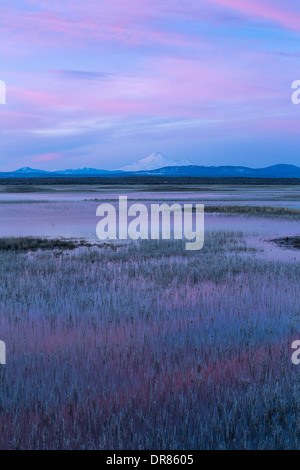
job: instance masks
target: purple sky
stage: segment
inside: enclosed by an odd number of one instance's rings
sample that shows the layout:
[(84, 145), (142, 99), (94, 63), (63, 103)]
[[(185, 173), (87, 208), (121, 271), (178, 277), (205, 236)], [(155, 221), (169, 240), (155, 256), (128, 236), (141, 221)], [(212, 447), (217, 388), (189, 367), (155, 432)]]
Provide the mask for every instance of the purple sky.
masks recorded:
[(7, 105), (0, 105), (0, 171), (13, 170), (23, 166), (45, 169), (75, 168), (84, 166), (108, 169), (118, 168), (159, 150), (171, 158), (187, 158), (204, 165), (241, 165), (260, 167), (278, 163), (300, 164), (300, 107), (291, 104), (292, 82), (300, 77), (300, 2), (277, 0), (91, 0), (85, 2), (77, 0), (2, 0), (1, 5), (0, 78), (7, 84)]

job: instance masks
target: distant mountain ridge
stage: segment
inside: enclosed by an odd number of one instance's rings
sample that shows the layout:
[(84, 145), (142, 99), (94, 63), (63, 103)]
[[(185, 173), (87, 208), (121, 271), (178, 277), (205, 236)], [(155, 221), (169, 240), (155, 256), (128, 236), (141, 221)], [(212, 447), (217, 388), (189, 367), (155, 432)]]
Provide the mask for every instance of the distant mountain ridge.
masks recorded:
[(56, 170), (50, 171), (35, 169), (28, 167), (24, 167), (19, 169), (12, 172), (0, 172), (0, 179), (4, 174), (7, 178), (9, 174), (12, 177), (24, 177), (45, 176), (49, 177), (54, 176), (92, 176), (97, 175), (95, 176), (101, 175), (101, 176), (106, 174), (111, 175), (123, 173), (118, 170), (114, 171), (104, 170), (100, 170), (92, 168), (86, 168), (84, 167), (77, 169)]
[(157, 152), (130, 165), (124, 167), (118, 170), (101, 170), (90, 168), (69, 169), (56, 171), (48, 171), (24, 167), (12, 172), (0, 172), (0, 178), (68, 177), (106, 177), (115, 176), (119, 177), (134, 176), (181, 177), (212, 177), (216, 178), (227, 177), (258, 178), (300, 178), (300, 167), (293, 165), (283, 164), (279, 164), (263, 168), (252, 168), (241, 166), (204, 166), (196, 165), (188, 160), (174, 160), (166, 157), (162, 154)]
[(186, 177), (190, 176), (197, 177), (238, 177), (261, 178), (300, 178), (300, 167), (286, 164), (278, 164), (269, 167), (253, 169), (253, 168), (238, 166), (218, 166), (220, 167), (213, 166), (209, 167), (193, 165), (195, 166), (177, 167), (168, 167), (145, 173), (148, 175), (159, 176), (174, 176)]
[(29, 167), (24, 167), (10, 173), (15, 174), (15, 173), (20, 174), (25, 174), (23, 175), (37, 173), (39, 174), (42, 173), (48, 173), (48, 172), (43, 170), (39, 170), (33, 169)]

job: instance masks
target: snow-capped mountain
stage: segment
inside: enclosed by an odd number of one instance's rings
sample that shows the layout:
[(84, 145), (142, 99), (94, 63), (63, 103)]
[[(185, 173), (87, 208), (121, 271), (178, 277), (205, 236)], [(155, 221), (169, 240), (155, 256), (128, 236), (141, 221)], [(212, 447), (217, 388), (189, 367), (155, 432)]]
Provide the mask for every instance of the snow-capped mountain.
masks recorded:
[(127, 172), (148, 171), (154, 170), (166, 167), (170, 167), (187, 166), (194, 165), (194, 163), (188, 160), (176, 160), (169, 158), (162, 154), (157, 152), (130, 165), (120, 168), (119, 170)]

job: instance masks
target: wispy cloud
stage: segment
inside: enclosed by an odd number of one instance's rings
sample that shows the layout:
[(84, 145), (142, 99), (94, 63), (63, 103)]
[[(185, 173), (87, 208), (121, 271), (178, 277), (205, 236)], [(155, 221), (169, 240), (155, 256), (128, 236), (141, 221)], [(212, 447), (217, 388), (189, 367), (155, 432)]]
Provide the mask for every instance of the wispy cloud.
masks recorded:
[(113, 75), (111, 73), (103, 72), (88, 71), (78, 70), (53, 70), (52, 72), (56, 75), (60, 76), (64, 79), (89, 80), (102, 80), (107, 79)]
[(44, 162), (57, 160), (61, 158), (62, 154), (58, 153), (48, 153), (46, 154), (38, 155), (35, 157), (35, 161), (38, 162)]
[(251, 18), (261, 18), (267, 21), (274, 22), (286, 28), (300, 32), (300, 18), (299, 5), (294, 5), (290, 2), (288, 6), (286, 2), (273, 0), (212, 0), (213, 3), (220, 6), (238, 11)]
[[(207, 142), (216, 164), (221, 162), (223, 144), (233, 138), (233, 152), (240, 152), (241, 141), (245, 144), (245, 158), (261, 160), (269, 158), (263, 150), (255, 155), (248, 150), (250, 141), (272, 141), (272, 130), (289, 148), (290, 162), (298, 163), (296, 147), (291, 149), (290, 140), (298, 138), (300, 117), (298, 108), (291, 105), (290, 88), (292, 81), (299, 78), (296, 62), (299, 55), (300, 3), (281, 0), (136, 0), (91, 0), (85, 3), (72, 0), (30, 1), (12, 0), (1, 3), (0, 31), (1, 77), (7, 83), (7, 105), (0, 108), (0, 153), (18, 161), (21, 167), (30, 165), (30, 158), (37, 158), (46, 168), (54, 158), (58, 166), (64, 166), (66, 155), (70, 164), (84, 158), (96, 159), (102, 151), (119, 161), (114, 166), (121, 166), (132, 159), (132, 152), (140, 152), (144, 155), (158, 147), (165, 153), (191, 151), (190, 158), (199, 162), (203, 142)], [(278, 154), (278, 141), (272, 148)], [(10, 165), (8, 157), (2, 165)]]

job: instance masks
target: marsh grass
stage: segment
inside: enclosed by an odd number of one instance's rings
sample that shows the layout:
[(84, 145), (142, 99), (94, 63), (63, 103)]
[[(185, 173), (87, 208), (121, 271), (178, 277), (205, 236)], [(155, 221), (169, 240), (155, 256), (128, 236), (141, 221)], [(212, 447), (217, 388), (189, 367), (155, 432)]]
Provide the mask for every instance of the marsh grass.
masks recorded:
[(275, 243), (283, 247), (295, 249), (300, 249), (300, 236), (296, 236), (292, 237), (287, 237), (275, 239), (271, 240), (271, 242)]
[[(294, 209), (285, 207), (259, 206), (253, 205), (249, 206), (245, 205), (220, 205), (216, 206), (210, 205), (205, 205), (205, 213), (216, 213), (232, 215), (258, 216), (265, 217), (287, 217), (296, 219), (300, 219), (300, 209)], [(195, 211), (195, 208), (192, 209)]]
[(103, 242), (105, 243), (94, 244), (84, 241), (86, 240), (68, 239), (62, 239), (64, 238), (56, 239), (45, 238), (25, 237), (5, 237), (0, 239), (0, 251), (8, 251), (25, 252), (41, 250), (73, 250), (78, 248), (87, 247), (102, 247), (109, 246), (114, 248), (114, 244)]
[(23, 252), (30, 251), (35, 251), (39, 249), (43, 250), (60, 249), (75, 249), (77, 245), (77, 242), (67, 240), (59, 239), (36, 238), (32, 237), (6, 237), (4, 238), (0, 238), (0, 251), (19, 251)]
[(57, 257), (52, 250), (37, 251), (34, 258), (25, 253), (8, 250), (0, 250), (0, 338), (7, 344), (7, 365), (0, 368), (0, 449), (153, 449), (157, 450), (230, 449), (299, 449), (299, 371), (291, 362), (290, 345), (299, 332), (299, 264), (264, 261), (248, 250), (240, 233), (209, 232), (202, 252), (186, 252), (182, 241), (130, 243), (115, 250), (88, 248), (72, 251), (62, 251)]

